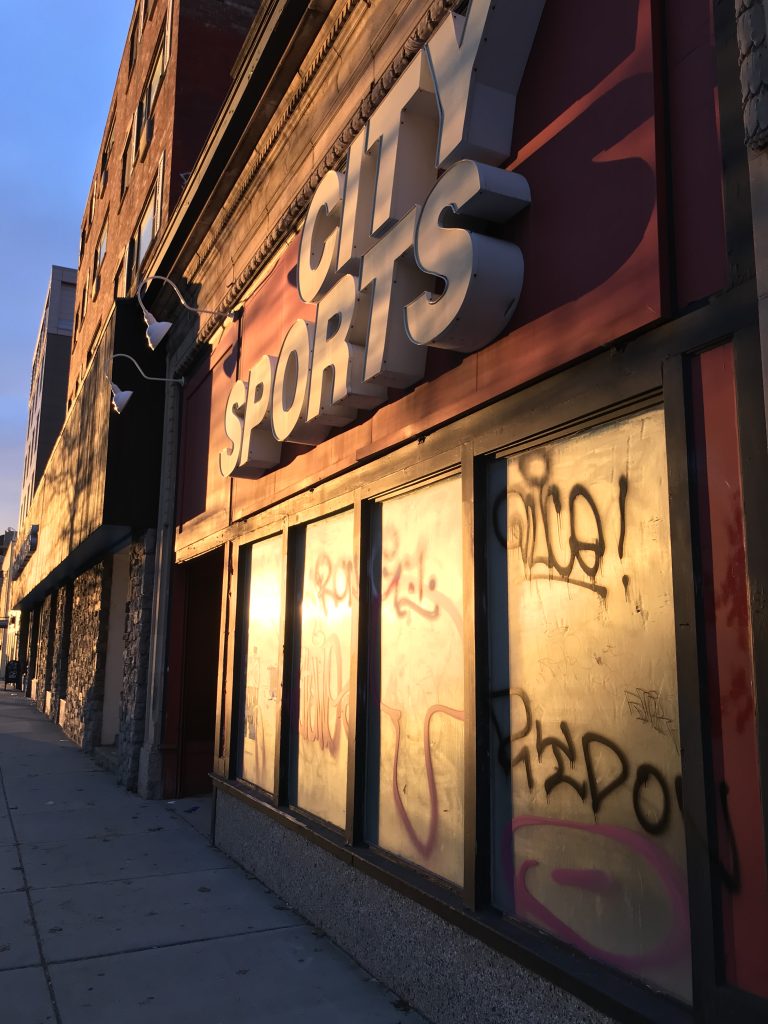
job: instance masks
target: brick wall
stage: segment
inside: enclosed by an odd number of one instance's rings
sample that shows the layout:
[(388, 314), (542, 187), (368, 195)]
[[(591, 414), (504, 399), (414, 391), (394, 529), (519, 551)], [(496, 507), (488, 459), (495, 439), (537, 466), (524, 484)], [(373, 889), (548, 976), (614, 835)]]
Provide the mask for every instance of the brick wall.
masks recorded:
[(144, 740), (145, 721), (154, 575), (155, 531), (148, 531), (142, 539), (132, 545), (130, 552), (129, 585), (124, 646), (124, 665), (118, 743), (118, 781), (132, 791), (137, 789), (140, 750)]
[[(169, 0), (157, 0), (137, 40), (135, 63), (130, 67), (127, 43), (122, 59), (81, 227), (82, 252), (79, 265), (76, 296), (76, 325), (73, 337), (67, 394), (68, 407), (72, 403), (113, 304), (115, 278), (154, 182), (163, 153), (164, 166), (160, 224), (161, 230), (183, 188), (182, 173), (190, 171), (230, 85), (229, 71), (262, 0), (174, 0), (169, 16)], [(163, 45), (168, 16), (172, 20), (170, 53), (153, 112), (153, 134), (144, 154), (135, 161), (124, 195), (121, 188), (122, 159), (135, 114), (159, 46)], [(96, 295), (88, 275), (93, 273), (94, 256), (104, 223), (107, 227), (107, 246)], [(113, 123), (112, 143), (106, 162), (107, 175), (102, 179), (101, 160), (108, 137), (106, 127)]]
[(71, 626), (68, 656), (67, 695), (66, 708), (62, 724), (65, 734), (89, 753), (100, 740), (102, 718), (110, 586), (111, 582), (111, 562), (101, 562), (77, 577), (72, 586)]

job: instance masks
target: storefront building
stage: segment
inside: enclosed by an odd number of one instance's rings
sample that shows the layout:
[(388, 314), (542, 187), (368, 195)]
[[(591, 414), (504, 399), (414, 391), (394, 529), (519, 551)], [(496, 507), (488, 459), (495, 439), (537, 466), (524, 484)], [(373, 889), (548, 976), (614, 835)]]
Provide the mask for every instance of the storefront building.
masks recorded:
[[(167, 391), (145, 756), (167, 795), (199, 791), (213, 775), (216, 841), (434, 1021), (647, 1019), (757, 1022), (767, 1014), (766, 742), (758, 711), (765, 702), (766, 441), (752, 220), (733, 7), (701, 0), (613, 2), (337, 2), (273, 5), (257, 18), (236, 68), (231, 94), (148, 270), (187, 286), (192, 304), (222, 312), (181, 322), (167, 336), (168, 373), (185, 381)], [(170, 312), (175, 298), (157, 285), (152, 310)]]

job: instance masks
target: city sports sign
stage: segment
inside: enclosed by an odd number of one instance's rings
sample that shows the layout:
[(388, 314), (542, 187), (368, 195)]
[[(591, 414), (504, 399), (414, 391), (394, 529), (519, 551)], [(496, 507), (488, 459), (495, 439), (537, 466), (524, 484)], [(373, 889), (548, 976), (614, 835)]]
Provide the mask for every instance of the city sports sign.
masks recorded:
[(429, 346), (469, 353), (484, 347), (500, 334), (517, 307), (523, 280), (523, 257), (517, 245), (498, 237), (500, 228), (531, 203), (527, 180), (498, 166), (510, 156), (517, 93), (546, 0), (472, 0), (466, 15), (449, 14), (392, 87), (348, 149), (344, 171), (327, 171), (312, 198), (300, 239), (297, 280), (301, 300), (317, 306), (315, 322), (297, 319), (284, 337), (278, 356), (263, 355), (250, 370), (247, 380), (237, 380), (228, 394), (224, 424), (230, 446), (218, 455), (222, 476), (243, 475), (277, 466), (283, 440), (312, 445), (323, 441), (330, 428), (352, 423), (360, 410), (374, 408), (387, 400), (387, 387), (408, 387), (423, 378)]

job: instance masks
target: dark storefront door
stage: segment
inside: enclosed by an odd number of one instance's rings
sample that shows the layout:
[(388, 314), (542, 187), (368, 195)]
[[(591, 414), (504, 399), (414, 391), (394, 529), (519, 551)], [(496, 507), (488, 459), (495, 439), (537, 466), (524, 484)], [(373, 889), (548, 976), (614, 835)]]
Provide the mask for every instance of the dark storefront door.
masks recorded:
[(208, 792), (211, 787), (209, 775), (213, 765), (218, 655), (219, 651), (223, 548), (179, 566), (174, 587), (174, 610), (172, 627), (169, 690), (166, 712), (166, 733), (165, 796), (188, 796)]

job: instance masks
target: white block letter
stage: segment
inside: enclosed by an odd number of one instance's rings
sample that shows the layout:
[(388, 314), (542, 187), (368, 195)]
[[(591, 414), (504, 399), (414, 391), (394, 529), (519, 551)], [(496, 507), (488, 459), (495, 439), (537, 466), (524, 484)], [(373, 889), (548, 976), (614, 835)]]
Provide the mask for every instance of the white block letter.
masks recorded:
[(421, 203), (436, 179), (435, 155), (437, 142), (438, 113), (433, 84), (425, 54), (421, 49), (371, 116), (368, 126), (367, 146), (370, 151), (378, 144), (378, 160), (371, 233), (380, 236), (389, 226), (398, 221), (417, 203)]
[(307, 418), (332, 426), (342, 426), (352, 421), (360, 408), (373, 408), (386, 400), (386, 387), (375, 383), (365, 383), (362, 379), (365, 351), (359, 342), (363, 340), (359, 332), (358, 318), (364, 317), (367, 310), (359, 307), (355, 278), (350, 274), (343, 276), (318, 305)]
[(309, 207), (301, 236), (298, 263), (298, 288), (300, 296), (305, 303), (313, 303), (328, 288), (336, 270), (339, 239), (339, 224), (344, 183), (341, 175), (335, 171), (328, 171), (319, 183)]
[(440, 116), (440, 127), (437, 162), (440, 167), (446, 167), (463, 157), (499, 165), (510, 155), (517, 95), (546, 0), (472, 0), (466, 17), (450, 13), (429, 41), (426, 48), (437, 94)]
[(274, 356), (262, 355), (250, 372), (248, 384), (248, 393), (245, 409), (243, 428), (243, 436), (239, 461), (240, 475), (245, 475), (247, 470), (260, 470), (273, 467), (280, 462), (281, 445), (273, 436), (270, 423), (273, 379), (277, 360)]
[(361, 259), (375, 242), (372, 232), (373, 205), (376, 180), (376, 155), (367, 152), (368, 138), (367, 124), (361, 130), (350, 146), (347, 156), (344, 193), (338, 256), (338, 268), (340, 272), (358, 273)]
[(237, 466), (240, 453), (243, 435), (243, 423), (244, 409), (247, 399), (247, 387), (244, 381), (238, 379), (231, 388), (225, 410), (225, 432), (232, 445), (231, 449), (222, 450), (219, 454), (219, 466), (221, 475), (227, 477), (233, 474)]
[(424, 375), (426, 355), (425, 349), (410, 342), (405, 329), (404, 306), (425, 289), (425, 280), (415, 263), (412, 251), (419, 208), (414, 208), (403, 220), (389, 231), (364, 258), (361, 274), (361, 285), (370, 303), (370, 317), (363, 379), (397, 387), (410, 386)]
[(523, 281), (523, 259), (519, 248), (512, 243), (478, 233), (483, 223), (504, 224), (530, 203), (529, 185), (521, 175), (465, 160), (456, 164), (442, 176), (424, 206), (417, 229), (416, 260), (423, 271), (442, 278), (446, 284), (441, 295), (424, 293), (406, 307), (405, 317), (408, 336), (416, 344), (456, 350), (467, 353), (475, 351), (492, 341), (503, 329), (517, 306)]
[(305, 444), (317, 444), (327, 436), (327, 432), (317, 423), (307, 426), (306, 419), (314, 335), (314, 325), (300, 318), (292, 324), (283, 341), (274, 376), (272, 399), (272, 429), (276, 441), (289, 440)]

